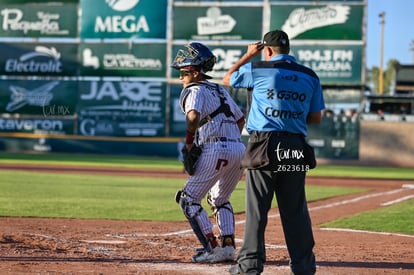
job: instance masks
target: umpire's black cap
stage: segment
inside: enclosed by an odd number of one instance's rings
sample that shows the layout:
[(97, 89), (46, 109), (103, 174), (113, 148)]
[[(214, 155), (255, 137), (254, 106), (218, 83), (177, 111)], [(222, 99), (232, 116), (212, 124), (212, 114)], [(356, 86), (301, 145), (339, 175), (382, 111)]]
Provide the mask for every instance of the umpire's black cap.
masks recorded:
[(281, 30), (274, 30), (269, 32), (264, 35), (263, 42), (264, 46), (271, 46), (288, 47), (290, 46), (289, 39), (288, 35), (283, 31)]

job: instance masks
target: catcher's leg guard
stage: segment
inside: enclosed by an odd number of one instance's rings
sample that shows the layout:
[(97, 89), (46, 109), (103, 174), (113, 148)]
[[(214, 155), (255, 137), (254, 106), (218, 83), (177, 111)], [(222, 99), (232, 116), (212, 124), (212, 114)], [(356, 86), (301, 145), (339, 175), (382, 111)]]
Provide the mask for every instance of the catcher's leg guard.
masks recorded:
[(233, 245), (231, 246), (235, 247), (234, 234), (235, 227), (234, 214), (233, 209), (229, 201), (219, 206), (215, 206), (208, 195), (207, 200), (208, 204), (210, 205), (217, 223), (221, 236), (222, 246)]
[(211, 240), (212, 236), (207, 237), (202, 230), (200, 224), (200, 218), (199, 216), (201, 212), (202, 214), (203, 209), (201, 205), (197, 203), (187, 202), (185, 193), (183, 192), (179, 201), (179, 203), (182, 209), (185, 216), (188, 220), (195, 234), (199, 240), (206, 252), (211, 252), (213, 248), (212, 247), (211, 242), (215, 240)]

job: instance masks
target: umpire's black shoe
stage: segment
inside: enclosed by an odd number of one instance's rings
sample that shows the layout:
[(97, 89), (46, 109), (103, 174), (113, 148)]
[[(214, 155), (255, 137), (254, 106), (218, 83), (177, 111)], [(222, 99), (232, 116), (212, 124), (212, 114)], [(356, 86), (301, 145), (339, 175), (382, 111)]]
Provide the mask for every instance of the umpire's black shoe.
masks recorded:
[(252, 271), (248, 273), (242, 272), (239, 268), (238, 264), (235, 265), (234, 265), (229, 269), (229, 273), (232, 275), (251, 275), (255, 274), (256, 275), (260, 275), (261, 273), (257, 271)]

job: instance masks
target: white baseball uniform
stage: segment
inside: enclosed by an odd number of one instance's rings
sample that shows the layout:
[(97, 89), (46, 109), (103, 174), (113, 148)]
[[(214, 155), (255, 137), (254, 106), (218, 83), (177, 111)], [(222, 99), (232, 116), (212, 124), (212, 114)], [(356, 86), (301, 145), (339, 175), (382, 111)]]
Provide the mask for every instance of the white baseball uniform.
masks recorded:
[[(230, 108), (232, 116), (228, 116), (222, 112), (218, 114), (206, 123), (197, 129), (194, 142), (202, 148), (202, 153), (196, 165), (195, 174), (189, 177), (183, 189), (186, 194), (186, 202), (191, 203), (201, 204), (202, 199), (209, 193), (209, 201), (219, 211), (216, 217), (221, 237), (222, 236), (234, 234), (234, 219), (233, 212), (229, 203), (231, 195), (242, 176), (241, 160), (245, 150), (245, 146), (241, 141), (241, 137), (237, 122), (245, 116), (226, 90), (218, 85), (207, 81), (202, 82), (188, 85), (181, 93), (180, 98), (181, 107), (184, 113), (194, 110), (199, 111), (201, 119), (207, 117), (220, 107), (221, 103), (220, 96), (225, 97), (225, 102)], [(198, 222), (204, 234), (212, 232), (213, 226), (209, 219), (206, 211), (202, 209), (198, 216)], [(198, 207), (193, 208), (189, 207), (190, 215), (197, 215), (193, 212), (199, 211)], [(228, 206), (226, 211), (220, 211), (220, 207), (225, 204)]]

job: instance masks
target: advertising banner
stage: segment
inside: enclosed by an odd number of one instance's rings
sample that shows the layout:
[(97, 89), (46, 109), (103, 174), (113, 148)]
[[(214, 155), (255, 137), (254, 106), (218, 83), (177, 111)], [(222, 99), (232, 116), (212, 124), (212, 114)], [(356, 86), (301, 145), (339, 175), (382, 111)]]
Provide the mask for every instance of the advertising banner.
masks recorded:
[(80, 71), (82, 76), (121, 76), (144, 77), (166, 77), (166, 43), (143, 43), (139, 44), (133, 43), (82, 43), (79, 47), (81, 66)]
[(324, 2), (328, 3), (333, 2), (364, 2), (367, 0), (316, 0), (318, 1), (312, 0), (314, 1), (310, 0), (271, 0), (271, 2), (313, 2), (317, 2), (319, 3)]
[(364, 13), (362, 5), (353, 5), (342, 2), (337, 4), (315, 5), (271, 5), (270, 29), (281, 29), (286, 32), (291, 40), (363, 40), (363, 25)]
[[(205, 3), (210, 3), (214, 2), (218, 3), (225, 2), (256, 2), (264, 2), (264, 0), (241, 0), (237, 1), (231, 0), (199, 0), (196, 2), (202, 3), (207, 2)], [(196, 1), (192, 0), (180, 0), (180, 2), (190, 2), (194, 3)]]
[(77, 90), (77, 81), (61, 81), (20, 80), (2, 80), (0, 83), (0, 113), (17, 114), (39, 116), (46, 118), (71, 116), (76, 113), (76, 108), (78, 95)]
[(65, 135), (70, 135), (74, 134), (75, 124), (75, 118), (50, 118), (46, 117), (40, 118), (22, 118), (18, 117), (14, 118), (6, 118), (0, 117), (0, 132), (14, 132), (23, 133), (42, 134)]
[(173, 6), (173, 39), (209, 40), (260, 40), (262, 33), (263, 10), (261, 6), (245, 6), (240, 5), (236, 6), (224, 6), (220, 7), (216, 6)]
[(179, 137), (183, 137), (185, 136), (186, 128), (186, 119), (184, 114), (181, 109), (179, 101), (181, 90), (182, 92), (182, 85), (171, 85), (170, 88), (170, 136)]
[(0, 74), (4, 75), (55, 76), (74, 76), (78, 75), (77, 49), (78, 45), (74, 43), (22, 43), (0, 43), (0, 52), (2, 53), (0, 56)]
[(165, 122), (166, 86), (165, 82), (155, 82), (101, 81), (81, 81), (79, 83), (78, 124), (78, 134), (89, 136), (161, 136), (165, 135)]
[(75, 3), (29, 3), (18, 5), (0, 4), (0, 18), (1, 22), (0, 37), (22, 37), (45, 38), (76, 38), (78, 34), (77, 30), (78, 12), (78, 5)]
[(123, 0), (115, 1), (93, 0), (80, 0), (81, 12), (81, 38), (126, 38), (130, 39), (149, 38), (153, 38), (166, 39), (167, 14), (167, 0), (157, 0), (155, 4), (153, 0)]
[(291, 54), (294, 55), (298, 62), (314, 70), (320, 78), (322, 84), (358, 84), (362, 83), (362, 57), (363, 45), (336, 45), (303, 45), (299, 46), (295, 45), (291, 45)]

